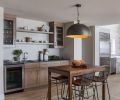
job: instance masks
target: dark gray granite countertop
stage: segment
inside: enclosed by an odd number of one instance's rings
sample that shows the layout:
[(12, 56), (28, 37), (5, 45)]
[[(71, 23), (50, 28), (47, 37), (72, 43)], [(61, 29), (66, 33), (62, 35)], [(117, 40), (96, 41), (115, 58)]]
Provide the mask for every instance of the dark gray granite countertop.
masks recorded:
[(60, 60), (55, 60), (43, 61), (34, 60), (30, 60), (18, 62), (6, 61), (4, 61), (4, 65), (15, 65), (22, 64), (31, 63), (44, 62), (49, 62), (60, 61), (69, 60), (67, 59), (58, 59)]

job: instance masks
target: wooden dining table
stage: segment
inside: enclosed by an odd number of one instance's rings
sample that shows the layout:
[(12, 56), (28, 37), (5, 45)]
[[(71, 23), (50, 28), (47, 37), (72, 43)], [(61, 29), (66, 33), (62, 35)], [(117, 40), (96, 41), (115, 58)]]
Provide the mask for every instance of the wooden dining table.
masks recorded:
[[(89, 68), (75, 68), (71, 66), (73, 65), (68, 65), (64, 66), (50, 67), (48, 69), (48, 100), (51, 100), (51, 74), (54, 73), (55, 73), (69, 77), (68, 78), (68, 92), (69, 90), (68, 95), (68, 100), (72, 100), (72, 79), (75, 75), (76, 76), (87, 74), (93, 72), (98, 72), (103, 71), (106, 69), (104, 67), (100, 67), (96, 66), (98, 67), (92, 66), (87, 67)], [(102, 92), (101, 90), (102, 94), (102, 100), (106, 100), (105, 97), (105, 85), (103, 81), (102, 86)]]

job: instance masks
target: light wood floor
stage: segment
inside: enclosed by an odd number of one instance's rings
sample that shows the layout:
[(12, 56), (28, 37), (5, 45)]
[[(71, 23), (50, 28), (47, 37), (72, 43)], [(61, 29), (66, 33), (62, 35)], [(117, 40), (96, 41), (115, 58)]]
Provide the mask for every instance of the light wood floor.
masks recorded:
[[(34, 89), (27, 91), (18, 93), (7, 95), (6, 94), (5, 100), (45, 100), (47, 92), (47, 88), (42, 89), (36, 88), (38, 89)], [(111, 100), (120, 100), (120, 74), (116, 74), (118, 75), (113, 75), (109, 77), (108, 82), (109, 80), (109, 84), (111, 95)], [(56, 90), (54, 87), (52, 90), (52, 95), (55, 96), (56, 94)], [(99, 90), (99, 95), (101, 98), (101, 87)], [(56, 100), (58, 99), (53, 99)], [(106, 95), (107, 97), (107, 94)]]

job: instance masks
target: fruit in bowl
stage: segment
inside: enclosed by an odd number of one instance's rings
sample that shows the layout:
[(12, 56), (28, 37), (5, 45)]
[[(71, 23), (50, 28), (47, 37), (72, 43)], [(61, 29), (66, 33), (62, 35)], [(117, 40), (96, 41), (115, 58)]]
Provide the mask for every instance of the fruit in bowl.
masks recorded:
[(86, 68), (87, 66), (84, 60), (73, 60), (72, 62), (72, 66), (75, 67), (79, 67)]

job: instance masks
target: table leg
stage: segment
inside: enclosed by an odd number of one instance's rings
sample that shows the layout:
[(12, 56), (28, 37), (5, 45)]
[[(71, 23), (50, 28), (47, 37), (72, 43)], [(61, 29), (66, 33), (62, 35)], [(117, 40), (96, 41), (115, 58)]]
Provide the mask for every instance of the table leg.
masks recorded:
[(51, 100), (51, 72), (48, 71), (48, 100)]
[(102, 82), (102, 100), (105, 100), (105, 90), (106, 86), (105, 88), (105, 84), (106, 83)]
[(69, 93), (68, 96), (68, 100), (72, 100), (72, 77), (73, 76), (69, 75), (69, 79), (67, 80), (69, 80), (68, 89)]

